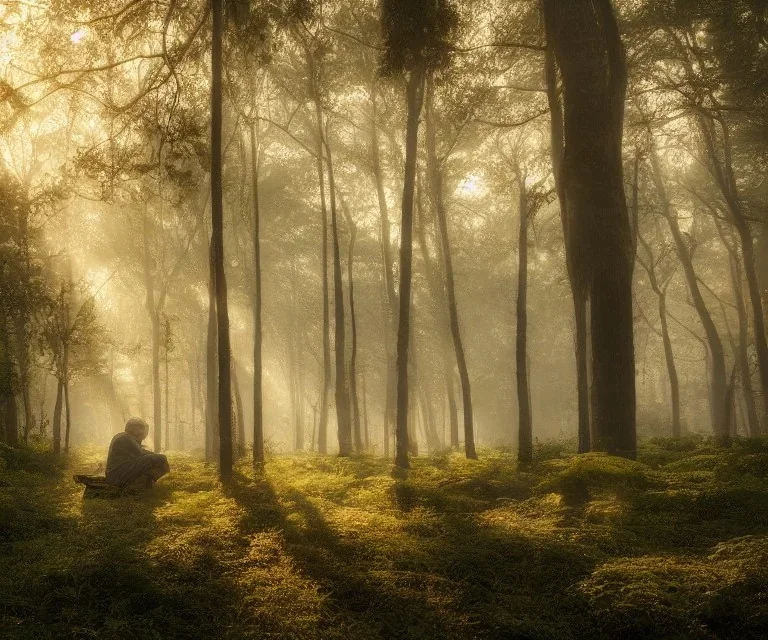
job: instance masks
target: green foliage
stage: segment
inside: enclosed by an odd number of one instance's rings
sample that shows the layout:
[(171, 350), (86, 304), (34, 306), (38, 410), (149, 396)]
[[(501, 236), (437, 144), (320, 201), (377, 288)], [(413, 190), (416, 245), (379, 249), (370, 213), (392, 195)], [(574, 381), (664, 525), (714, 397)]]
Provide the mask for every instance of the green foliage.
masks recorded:
[(458, 26), (458, 15), (450, 0), (384, 0), (381, 4), (381, 19), (385, 48), (380, 62), (384, 74), (409, 71), (419, 64), (424, 64), (430, 68), (438, 68), (446, 63), (451, 46), (451, 40)]
[[(516, 470), (512, 453), (484, 450), (476, 462), (455, 454), (416, 459), (410, 472), (393, 471), (389, 462), (366, 456), (343, 459), (305, 455), (272, 457), (258, 476), (243, 462), (229, 491), (217, 484), (213, 467), (181, 454), (172, 459), (172, 472), (146, 497), (84, 500), (70, 473), (89, 470), (100, 454), (68, 458), (67, 467), (43, 451), (0, 449), (0, 633), (3, 637), (224, 638), (759, 638), (768, 623), (768, 489), (764, 454), (737, 443), (731, 450), (714, 450), (704, 440), (692, 448), (660, 440), (648, 446), (652, 451), (675, 450), (683, 457), (653, 470), (646, 464), (600, 455), (572, 455), (538, 460), (524, 472)], [(575, 486), (583, 492), (578, 502), (568, 500)]]

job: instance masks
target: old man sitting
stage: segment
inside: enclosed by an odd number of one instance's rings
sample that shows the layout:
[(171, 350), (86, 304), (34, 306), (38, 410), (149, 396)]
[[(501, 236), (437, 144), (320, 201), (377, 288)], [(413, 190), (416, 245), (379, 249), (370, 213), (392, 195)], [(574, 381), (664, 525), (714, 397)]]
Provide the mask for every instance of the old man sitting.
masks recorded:
[(124, 489), (137, 490), (151, 488), (158, 479), (170, 471), (169, 465), (165, 455), (150, 452), (142, 446), (142, 442), (148, 434), (149, 428), (147, 422), (139, 418), (130, 418), (126, 424), (124, 432), (116, 434), (110, 444), (106, 466), (106, 479), (108, 483)]

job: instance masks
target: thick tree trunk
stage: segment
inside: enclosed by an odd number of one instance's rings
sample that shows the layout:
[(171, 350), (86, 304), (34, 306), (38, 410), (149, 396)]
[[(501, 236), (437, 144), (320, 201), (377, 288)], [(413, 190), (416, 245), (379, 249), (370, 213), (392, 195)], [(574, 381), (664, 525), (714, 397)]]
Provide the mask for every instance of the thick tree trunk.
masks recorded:
[(407, 86), (407, 112), (406, 149), (401, 219), (399, 316), (397, 340), (397, 403), (396, 426), (396, 450), (395, 463), (402, 468), (408, 468), (408, 421), (409, 399), (408, 376), (412, 272), (412, 249), (413, 215), (416, 168), (418, 149), (418, 133), (419, 119), (422, 109), (425, 74), (424, 62), (419, 61), (411, 71)]
[(461, 335), (455, 291), (454, 273), (447, 221), (447, 214), (444, 202), (442, 169), (439, 165), (436, 147), (436, 134), (434, 124), (434, 112), (431, 88), (426, 97), (426, 132), (427, 162), (433, 196), (435, 200), (435, 208), (444, 268), (446, 301), (448, 308), (449, 325), (454, 347), (457, 366), (461, 384), (462, 395), (465, 453), (467, 458), (473, 459), (477, 457), (475, 448), (474, 425), (470, 382), (463, 343)]
[(363, 442), (359, 401), (357, 387), (357, 354), (358, 350), (357, 339), (357, 326), (355, 308), (353, 266), (354, 262), (354, 253), (357, 231), (356, 226), (346, 203), (342, 202), (342, 208), (349, 231), (349, 239), (347, 263), (351, 333), (351, 347), (349, 368), (351, 409), (352, 409), (352, 428), (355, 451), (360, 454), (363, 450)]
[(621, 147), (626, 79), (624, 53), (610, 0), (585, 3), (578, 0), (544, 0), (545, 19), (564, 84), (564, 152), (561, 170), (562, 190), (566, 210), (567, 238), (572, 248), (576, 291), (588, 290), (591, 347), (594, 449), (633, 458), (636, 454), (635, 391), (632, 297), (632, 238), (624, 189)]
[(518, 285), (516, 307), (516, 372), (518, 407), (518, 459), (520, 463), (532, 463), (533, 453), (532, 421), (527, 363), (527, 316), (528, 254), (527, 248), (528, 242), (528, 201), (525, 182), (525, 176), (518, 169), (519, 211), (518, 261)]
[(551, 120), (551, 149), (553, 172), (560, 207), (561, 221), (565, 244), (567, 269), (574, 307), (574, 350), (577, 382), (578, 452), (582, 454), (591, 450), (591, 425), (590, 420), (587, 328), (587, 297), (585, 279), (577, 277), (574, 235), (569, 224), (567, 204), (562, 175), (562, 167), (564, 155), (564, 134), (563, 111), (557, 84), (557, 69), (555, 57), (551, 18), (546, 21), (547, 31), (547, 45), (545, 53), (545, 77)]
[(212, 0), (212, 48), (211, 61), (212, 71), (211, 94), (211, 193), (212, 239), (215, 279), (218, 359), (218, 394), (219, 458), (219, 476), (224, 483), (231, 479), (233, 459), (232, 442), (232, 404), (230, 378), (230, 346), (227, 289), (225, 273), (223, 220), (222, 151), (222, 53), (223, 31), (223, 0)]
[(253, 464), (255, 468), (264, 462), (263, 411), (262, 345), (263, 341), (262, 318), (262, 287), (260, 233), (259, 169), (259, 150), (257, 138), (257, 123), (252, 123), (250, 127), (251, 179), (253, 217), (252, 238), (254, 270), (253, 311), (254, 333), (254, 341), (253, 364), (254, 368), (253, 383)]

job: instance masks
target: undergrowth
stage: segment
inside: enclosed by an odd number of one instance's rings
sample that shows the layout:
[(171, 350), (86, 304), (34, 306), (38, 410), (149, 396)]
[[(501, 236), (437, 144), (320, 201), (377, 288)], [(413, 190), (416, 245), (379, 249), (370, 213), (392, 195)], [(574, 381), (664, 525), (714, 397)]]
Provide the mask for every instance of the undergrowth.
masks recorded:
[(703, 439), (680, 441), (655, 440), (644, 444), (637, 462), (595, 454), (574, 456), (555, 445), (538, 446), (534, 463), (519, 470), (510, 451), (482, 451), (479, 461), (467, 460), (457, 453), (413, 460), (410, 472), (395, 472), (388, 461), (366, 457), (275, 456), (256, 475), (243, 461), (230, 488), (218, 485), (214, 467), (184, 455), (171, 456), (172, 473), (146, 496), (83, 500), (71, 473), (93, 470), (101, 452), (81, 451), (59, 460), (44, 451), (0, 449), (0, 638), (31, 638), (309, 638), (764, 638), (768, 629), (768, 446), (740, 441), (723, 451)]

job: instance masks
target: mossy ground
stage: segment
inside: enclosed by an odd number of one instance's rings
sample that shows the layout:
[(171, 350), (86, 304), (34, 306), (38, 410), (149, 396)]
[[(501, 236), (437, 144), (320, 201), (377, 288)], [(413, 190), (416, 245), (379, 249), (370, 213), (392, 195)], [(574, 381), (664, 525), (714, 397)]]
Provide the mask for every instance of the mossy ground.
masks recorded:
[(467, 461), (457, 454), (415, 460), (409, 473), (394, 472), (389, 462), (370, 458), (274, 457), (257, 476), (243, 463), (233, 486), (226, 490), (217, 484), (213, 467), (186, 456), (172, 456), (172, 473), (145, 497), (83, 500), (70, 474), (87, 468), (97, 458), (82, 452), (60, 462), (38, 451), (0, 450), (0, 638), (331, 638), (768, 638), (768, 445), (737, 443), (727, 452), (693, 440), (646, 443), (637, 463), (598, 455), (562, 455), (556, 447), (543, 448), (531, 468), (518, 469), (512, 454), (484, 450), (479, 461)]

